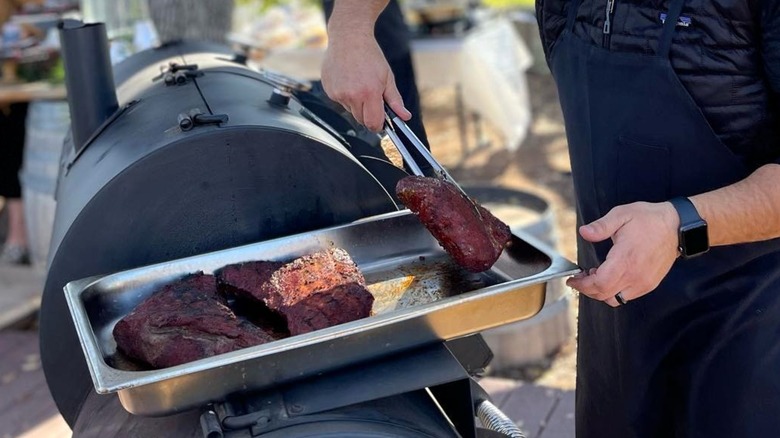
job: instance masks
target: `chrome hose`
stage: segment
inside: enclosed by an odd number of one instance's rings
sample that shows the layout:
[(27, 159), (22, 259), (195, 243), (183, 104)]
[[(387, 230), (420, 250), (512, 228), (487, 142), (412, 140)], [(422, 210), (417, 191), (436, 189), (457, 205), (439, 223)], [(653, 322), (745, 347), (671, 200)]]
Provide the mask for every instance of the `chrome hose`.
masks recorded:
[(477, 416), (480, 420), (485, 428), (505, 435), (511, 438), (525, 438), (525, 436), (515, 423), (493, 404), (486, 400), (482, 400), (477, 406)]

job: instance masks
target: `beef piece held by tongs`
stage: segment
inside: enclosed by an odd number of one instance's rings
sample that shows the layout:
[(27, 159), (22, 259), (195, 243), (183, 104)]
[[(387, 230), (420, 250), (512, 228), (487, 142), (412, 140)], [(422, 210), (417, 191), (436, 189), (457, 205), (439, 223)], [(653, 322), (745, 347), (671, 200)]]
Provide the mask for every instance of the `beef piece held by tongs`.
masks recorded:
[(399, 181), (396, 190), (399, 198), (420, 220), (446, 251), (458, 264), (472, 272), (481, 272), (491, 268), (511, 240), (511, 233), (509, 227), (463, 193), (453, 184), (442, 179), (418, 176), (408, 176)]
[[(396, 193), (401, 202), (415, 214), (451, 257), (461, 266), (473, 272), (482, 272), (490, 269), (500, 256), (503, 250), (511, 241), (511, 232), (508, 226), (468, 196), (435, 159), (403, 121), (387, 106), (385, 130), (415, 175), (402, 178), (396, 186)], [(399, 132), (406, 136), (433, 170), (435, 177), (424, 176), (399, 136)]]

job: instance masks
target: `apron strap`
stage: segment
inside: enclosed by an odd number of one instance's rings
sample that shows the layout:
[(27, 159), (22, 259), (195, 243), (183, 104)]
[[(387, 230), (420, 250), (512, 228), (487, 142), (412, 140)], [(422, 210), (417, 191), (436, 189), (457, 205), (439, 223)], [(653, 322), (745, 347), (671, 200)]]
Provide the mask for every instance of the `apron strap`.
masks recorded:
[(668, 58), (673, 38), (675, 34), (678, 20), (686, 0), (672, 0), (671, 4), (668, 10), (661, 37), (660, 36), (657, 55), (660, 57)]
[(582, 0), (569, 0), (569, 8), (567, 17), (566, 28), (569, 32), (572, 32), (576, 21), (577, 12), (581, 4)]

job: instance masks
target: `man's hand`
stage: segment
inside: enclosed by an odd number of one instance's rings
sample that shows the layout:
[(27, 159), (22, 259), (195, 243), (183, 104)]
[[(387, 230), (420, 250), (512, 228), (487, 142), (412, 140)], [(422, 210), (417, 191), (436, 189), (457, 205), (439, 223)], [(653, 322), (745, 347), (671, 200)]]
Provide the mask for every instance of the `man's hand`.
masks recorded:
[(659, 203), (638, 202), (613, 208), (607, 215), (589, 224), (582, 226), (579, 231), (582, 237), (591, 242), (598, 242), (611, 238), (614, 243), (602, 265), (577, 275), (567, 280), (567, 285), (592, 298), (614, 307), (619, 305), (614, 296), (620, 292), (625, 300), (629, 301), (640, 297), (654, 290), (668, 273), (678, 255), (678, 239), (679, 217), (675, 209), (669, 202)]
[(410, 120), (411, 114), (405, 107), (389, 66), (374, 36), (374, 24), (379, 14), (387, 4), (387, 0), (340, 0), (335, 2), (334, 10), (328, 26), (329, 45), (323, 66), (322, 77), (323, 86), (329, 97), (343, 106), (362, 124), (373, 131), (378, 132), (383, 128), (385, 102), (404, 120)]

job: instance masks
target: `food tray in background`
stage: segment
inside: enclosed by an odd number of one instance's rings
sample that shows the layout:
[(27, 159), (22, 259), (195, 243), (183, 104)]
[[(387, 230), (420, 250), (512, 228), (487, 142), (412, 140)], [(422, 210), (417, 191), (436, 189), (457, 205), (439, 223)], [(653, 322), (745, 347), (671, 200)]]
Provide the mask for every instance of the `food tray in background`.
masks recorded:
[[(96, 390), (100, 394), (117, 393), (124, 408), (136, 415), (166, 415), (221, 400), (237, 392), (268, 388), (287, 382), (434, 342), (456, 338), (531, 317), (543, 308), (547, 281), (579, 272), (579, 268), (529, 235), (514, 235), (511, 245), (490, 270), (477, 275), (457, 266), (412, 213), (404, 210), (361, 220), (353, 223), (97, 277), (74, 281), (66, 285), (65, 294)], [(374, 315), (368, 318), (160, 370), (139, 370), (125, 364), (117, 350), (112, 331), (115, 324), (162, 285), (197, 271), (212, 273), (225, 265), (255, 260), (287, 260), (335, 246), (345, 249), (365, 276), (368, 288), (375, 296)]]

